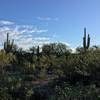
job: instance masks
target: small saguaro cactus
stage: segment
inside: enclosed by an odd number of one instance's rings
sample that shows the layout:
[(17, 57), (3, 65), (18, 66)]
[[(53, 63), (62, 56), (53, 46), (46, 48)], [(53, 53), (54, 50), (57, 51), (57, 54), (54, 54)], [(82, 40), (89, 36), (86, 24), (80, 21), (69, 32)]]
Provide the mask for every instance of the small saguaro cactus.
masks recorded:
[(89, 33), (87, 38), (86, 36), (86, 28), (84, 28), (84, 32), (83, 43), (83, 47), (86, 52), (90, 46), (90, 38)]
[(11, 41), (13, 42), (10, 42), (9, 37), (9, 33), (7, 33), (7, 39), (4, 43), (4, 49), (6, 53), (8, 53), (12, 51), (14, 43), (14, 40)]

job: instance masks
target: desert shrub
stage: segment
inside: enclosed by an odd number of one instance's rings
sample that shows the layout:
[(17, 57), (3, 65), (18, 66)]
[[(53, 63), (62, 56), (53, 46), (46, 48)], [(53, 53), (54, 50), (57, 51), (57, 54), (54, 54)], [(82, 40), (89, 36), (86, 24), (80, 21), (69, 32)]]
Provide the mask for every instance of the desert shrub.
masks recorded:
[(79, 84), (75, 86), (76, 85), (72, 85), (68, 83), (65, 82), (59, 85), (55, 86), (54, 90), (54, 92), (55, 90), (54, 95), (53, 94), (49, 100), (75, 100), (73, 99), (77, 100), (81, 100), (79, 99), (84, 100), (99, 100), (100, 98), (100, 88), (98, 88), (94, 85), (96, 84), (87, 85), (89, 86), (84, 86)]

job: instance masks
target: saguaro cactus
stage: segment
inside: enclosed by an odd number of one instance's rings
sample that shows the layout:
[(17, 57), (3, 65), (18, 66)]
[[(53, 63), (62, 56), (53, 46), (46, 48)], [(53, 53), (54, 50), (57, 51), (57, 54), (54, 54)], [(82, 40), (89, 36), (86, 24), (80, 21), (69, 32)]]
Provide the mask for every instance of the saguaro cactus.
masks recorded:
[(37, 50), (37, 56), (39, 56), (40, 48), (38, 45)]
[(6, 52), (7, 53), (11, 52), (14, 44), (14, 40), (11, 41), (13, 42), (10, 42), (9, 37), (9, 33), (7, 33), (7, 39), (4, 43), (4, 49)]
[(90, 46), (90, 38), (89, 33), (87, 38), (86, 36), (86, 28), (84, 28), (84, 32), (83, 43), (83, 47), (86, 52)]
[(37, 61), (41, 60), (39, 59), (40, 53), (40, 47), (38, 45), (37, 50)]

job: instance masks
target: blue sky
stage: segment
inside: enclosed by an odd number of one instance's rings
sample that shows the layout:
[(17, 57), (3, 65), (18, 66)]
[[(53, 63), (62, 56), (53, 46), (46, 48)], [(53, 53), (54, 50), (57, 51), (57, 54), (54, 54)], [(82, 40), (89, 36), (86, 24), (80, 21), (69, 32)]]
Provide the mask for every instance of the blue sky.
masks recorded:
[(100, 27), (100, 0), (0, 0), (0, 39), (1, 43), (0, 44), (2, 45), (4, 40), (6, 39), (6, 32), (9, 32), (11, 37), (15, 39), (16, 44), (19, 44), (20, 47), (27, 48), (32, 47), (30, 46), (34, 45), (52, 42), (62, 42), (68, 44), (72, 48), (83, 45), (82, 44), (83, 30), (85, 26), (87, 29), (87, 33), (89, 33), (91, 37), (91, 45), (99, 45), (100, 43)]

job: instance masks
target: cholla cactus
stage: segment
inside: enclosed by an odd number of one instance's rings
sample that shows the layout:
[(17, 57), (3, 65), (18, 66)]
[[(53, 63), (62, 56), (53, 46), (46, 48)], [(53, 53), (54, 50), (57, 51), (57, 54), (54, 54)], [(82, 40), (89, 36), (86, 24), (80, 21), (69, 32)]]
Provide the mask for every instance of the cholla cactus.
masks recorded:
[(7, 39), (4, 43), (4, 49), (6, 52), (7, 53), (11, 52), (13, 48), (14, 42), (14, 40), (11, 41), (13, 42), (10, 42), (9, 37), (9, 33), (7, 33)]
[[(89, 33), (87, 38), (86, 36), (86, 28), (84, 28), (84, 32), (83, 43), (84, 50), (87, 51), (90, 46), (90, 38)], [(87, 39), (87, 40), (86, 41), (86, 39)]]

